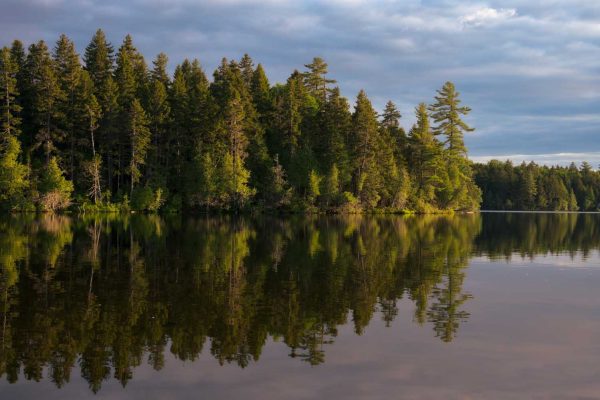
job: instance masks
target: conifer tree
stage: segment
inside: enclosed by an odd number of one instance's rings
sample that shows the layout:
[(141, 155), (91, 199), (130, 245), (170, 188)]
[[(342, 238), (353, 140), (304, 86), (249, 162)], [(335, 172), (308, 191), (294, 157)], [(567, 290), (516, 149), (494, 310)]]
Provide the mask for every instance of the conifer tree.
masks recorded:
[(380, 197), (378, 192), (379, 186), (379, 172), (376, 167), (375, 158), (377, 154), (378, 140), (378, 128), (377, 115), (371, 104), (365, 92), (361, 90), (357, 97), (354, 113), (352, 117), (352, 129), (351, 138), (353, 158), (354, 162), (353, 169), (354, 188), (356, 196), (360, 199), (363, 204), (373, 208), (376, 205)]
[(243, 81), (247, 89), (250, 90), (252, 84), (254, 73), (254, 63), (252, 59), (248, 54), (244, 54), (242, 58), (239, 63), (239, 67), (241, 71)]
[(324, 171), (330, 171), (334, 165), (338, 171), (341, 185), (346, 185), (350, 182), (352, 173), (350, 159), (348, 138), (350, 134), (352, 123), (352, 116), (348, 102), (341, 94), (338, 87), (331, 90), (327, 103), (323, 105), (322, 111), (320, 115), (322, 132), (320, 140), (316, 141), (315, 146), (322, 167)]
[(20, 163), (18, 159), (21, 151), (19, 142), (17, 138), (11, 134), (4, 137), (0, 141), (0, 209), (13, 209), (19, 206), (22, 202), (26, 190), (29, 184), (27, 177), (28, 172), (26, 166)]
[(88, 195), (91, 196), (95, 204), (102, 200), (101, 176), (102, 162), (102, 158), (97, 152), (97, 143), (96, 132), (98, 129), (102, 113), (102, 109), (94, 94), (93, 82), (87, 71), (82, 71), (80, 82), (77, 91), (77, 100), (76, 98), (78, 123), (86, 130), (90, 142), (82, 140), (82, 143), (89, 143), (89, 148), (91, 148), (91, 154), (85, 155), (89, 159), (83, 163), (84, 172), (88, 180)]
[(324, 103), (327, 99), (328, 85), (336, 83), (336, 80), (326, 78), (328, 70), (328, 65), (321, 57), (315, 57), (311, 63), (304, 66), (308, 68), (308, 72), (304, 73), (305, 81), (306, 85), (314, 96), (320, 101)]
[(329, 206), (335, 203), (339, 195), (340, 191), (339, 175), (339, 171), (336, 165), (337, 164), (333, 164), (330, 170), (325, 179), (324, 195), (326, 200), (326, 205)]
[(130, 179), (130, 191), (132, 195), (135, 185), (140, 182), (142, 177), (141, 166), (146, 163), (146, 157), (150, 141), (150, 132), (148, 128), (148, 122), (146, 114), (138, 100), (134, 98), (129, 113), (129, 132), (131, 144), (131, 156), (129, 165)]
[(464, 106), (460, 106), (459, 94), (456, 90), (453, 82), (446, 82), (435, 98), (436, 102), (429, 107), (433, 121), (439, 125), (433, 127), (434, 134), (438, 135), (442, 134), (446, 136), (445, 142), (451, 154), (466, 156), (466, 149), (464, 143), (464, 132), (470, 132), (474, 130), (465, 123), (459, 116), (466, 115), (472, 110), (468, 107)]
[(411, 157), (409, 161), (415, 187), (415, 201), (419, 209), (423, 208), (423, 203), (428, 204), (436, 204), (436, 189), (440, 188), (443, 179), (441, 176), (443, 172), (442, 148), (440, 143), (436, 140), (430, 127), (429, 116), (426, 105), (422, 102), (415, 110), (417, 121), (409, 133), (409, 144)]
[(113, 71), (114, 57), (114, 50), (111, 44), (108, 42), (104, 33), (101, 29), (98, 29), (94, 35), (91, 41), (85, 50), (84, 57), (85, 68), (88, 72), (92, 80), (97, 91), (95, 94), (98, 96), (98, 92), (102, 92), (105, 88), (107, 81), (111, 76)]
[(64, 98), (64, 94), (59, 84), (53, 60), (44, 41), (41, 41), (30, 46), (25, 66), (26, 84), (26, 100), (24, 105), (26, 109), (26, 116), (30, 122), (28, 135), (29, 143), (33, 144), (33, 148), (43, 148), (46, 164), (50, 161), (50, 155), (57, 150), (57, 145), (64, 138), (64, 131), (60, 129), (60, 120), (64, 118), (59, 104)]
[(272, 102), (269, 82), (262, 65), (258, 64), (255, 71), (253, 72), (252, 81), (250, 87), (254, 103), (262, 123), (265, 124), (267, 118), (273, 107)]
[(38, 188), (41, 196), (40, 201), (40, 205), (44, 211), (56, 211), (68, 207), (71, 202), (71, 195), (74, 189), (73, 184), (64, 177), (64, 172), (59, 166), (56, 157), (52, 157), (42, 172), (39, 183)]
[(5, 47), (0, 50), (0, 112), (1, 130), (0, 141), (5, 140), (9, 137), (17, 137), (20, 132), (20, 121), (19, 114), (22, 108), (17, 104), (18, 90), (17, 82), (18, 66), (14, 60), (9, 49)]
[(155, 67), (152, 73), (152, 77), (147, 96), (147, 108), (149, 116), (151, 133), (151, 154), (151, 163), (148, 168), (149, 178), (158, 179), (164, 184), (165, 179), (161, 177), (159, 178), (161, 166), (161, 151), (167, 135), (167, 126), (170, 113), (170, 107), (167, 94), (169, 80), (165, 70), (166, 66), (166, 56), (161, 53), (154, 62)]
[(235, 92), (230, 100), (225, 111), (224, 127), (228, 146), (224, 164), (224, 170), (228, 172), (224, 179), (230, 179), (232, 182), (225, 182), (228, 188), (227, 193), (231, 206), (235, 209), (239, 209), (251, 194), (251, 192), (247, 185), (250, 174), (246, 169), (244, 162), (247, 156), (246, 149), (248, 141), (243, 129), (244, 111), (239, 93)]
[(313, 206), (316, 205), (316, 202), (321, 193), (320, 187), (322, 178), (319, 175), (315, 170), (311, 170), (309, 174), (308, 191), (308, 200), (309, 204)]
[(75, 159), (76, 143), (78, 139), (74, 117), (76, 110), (76, 96), (81, 74), (81, 66), (79, 60), (79, 56), (76, 51), (74, 44), (67, 36), (62, 34), (57, 42), (54, 51), (54, 60), (56, 68), (57, 79), (63, 95), (59, 105), (61, 112), (60, 129), (66, 134), (69, 145), (69, 178), (74, 181), (75, 167)]

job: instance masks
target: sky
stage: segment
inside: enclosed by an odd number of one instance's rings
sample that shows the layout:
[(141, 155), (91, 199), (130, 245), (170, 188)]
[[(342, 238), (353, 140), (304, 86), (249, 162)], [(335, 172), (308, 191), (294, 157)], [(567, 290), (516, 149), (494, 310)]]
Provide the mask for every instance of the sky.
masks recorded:
[(149, 61), (161, 50), (169, 56), (171, 70), (185, 58), (198, 58), (209, 76), (223, 57), (239, 59), (245, 52), (264, 65), (271, 83), (284, 82), (291, 72), (319, 56), (328, 61), (330, 77), (337, 80), (343, 94), (353, 102), (359, 90), (363, 88), (379, 111), (388, 99), (397, 103), (403, 115), (402, 124), (408, 129), (414, 121), (414, 107), (421, 102), (431, 103), (437, 90), (448, 80), (455, 83), (465, 104), (473, 109), (466, 121), (477, 129), (465, 137), (471, 158), (478, 162), (494, 158), (550, 164), (588, 161), (595, 166), (600, 165), (600, 0), (514, 0), (492, 1), (426, 0), (331, 0), (327, 1), (273, 0), (0, 0), (0, 45), (8, 45), (16, 37), (28, 44), (41, 38), (53, 44), (62, 32), (74, 40), (81, 54), (97, 28), (102, 28), (117, 49), (127, 32), (132, 35), (136, 46)]

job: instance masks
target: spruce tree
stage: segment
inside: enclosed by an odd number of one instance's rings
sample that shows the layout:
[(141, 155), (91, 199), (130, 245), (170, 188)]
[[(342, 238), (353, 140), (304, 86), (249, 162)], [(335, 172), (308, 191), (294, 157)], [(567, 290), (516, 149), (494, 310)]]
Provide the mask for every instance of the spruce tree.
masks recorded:
[(1, 130), (0, 141), (5, 140), (9, 137), (18, 137), (20, 130), (20, 120), (19, 115), (21, 108), (17, 103), (17, 97), (19, 96), (17, 82), (18, 66), (13, 58), (9, 49), (5, 46), (0, 52), (0, 112)]
[(130, 193), (133, 194), (135, 185), (141, 181), (142, 175), (141, 166), (146, 163), (146, 157), (150, 141), (150, 132), (148, 128), (148, 120), (146, 114), (138, 100), (134, 98), (129, 111), (129, 130), (131, 153), (129, 165), (130, 181)]
[(422, 103), (415, 110), (417, 121), (409, 133), (409, 144), (411, 156), (409, 162), (414, 184), (414, 202), (417, 208), (421, 210), (427, 205), (436, 204), (436, 190), (440, 188), (443, 181), (443, 176), (444, 168), (442, 156), (442, 145), (434, 136), (430, 126), (429, 117), (426, 104)]
[(64, 132), (60, 127), (60, 121), (64, 117), (60, 105), (64, 98), (64, 93), (59, 84), (54, 62), (44, 41), (40, 41), (30, 46), (25, 66), (26, 92), (26, 100), (24, 105), (29, 123), (29, 131), (27, 137), (34, 148), (42, 148), (45, 155), (45, 163), (49, 163), (51, 154), (57, 150), (57, 144), (61, 142), (64, 136)]
[(79, 138), (74, 117), (76, 110), (76, 101), (77, 91), (81, 75), (81, 66), (79, 60), (79, 56), (76, 51), (74, 44), (67, 36), (62, 34), (57, 42), (54, 51), (54, 60), (56, 68), (57, 79), (63, 95), (59, 105), (61, 112), (60, 129), (66, 134), (69, 145), (68, 155), (69, 161), (69, 178), (74, 181), (75, 168), (76, 150), (76, 143)]
[(21, 152), (19, 140), (11, 134), (3, 137), (0, 143), (0, 209), (9, 210), (15, 209), (21, 205), (24, 199), (25, 192), (29, 184), (27, 177), (28, 172), (26, 166), (18, 161)]
[(104, 33), (101, 29), (98, 29), (94, 35), (91, 41), (85, 50), (84, 57), (85, 68), (88, 72), (92, 80), (97, 91), (96, 95), (104, 89), (107, 81), (112, 76), (114, 61), (114, 50), (111, 44), (108, 42)]
[(375, 207), (380, 197), (378, 191), (380, 183), (380, 177), (375, 160), (377, 155), (378, 139), (378, 127), (377, 114), (373, 108), (365, 92), (361, 90), (357, 97), (354, 113), (352, 117), (351, 146), (352, 144), (354, 189), (356, 195), (364, 205), (371, 207)]

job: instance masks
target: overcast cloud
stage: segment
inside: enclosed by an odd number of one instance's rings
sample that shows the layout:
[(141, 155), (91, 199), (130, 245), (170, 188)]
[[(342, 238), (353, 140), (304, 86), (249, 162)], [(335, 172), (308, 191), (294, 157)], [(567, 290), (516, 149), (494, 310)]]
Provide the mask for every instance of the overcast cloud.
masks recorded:
[(436, 90), (447, 80), (453, 81), (461, 92), (463, 101), (474, 110), (467, 120), (478, 129), (467, 138), (467, 144), (476, 160), (492, 157), (541, 160), (546, 163), (580, 161), (590, 155), (598, 163), (600, 147), (600, 0), (511, 0), (480, 2), (449, 0), (364, 1), (360, 0), (309, 1), (291, 0), (102, 0), (0, 0), (0, 43), (7, 45), (16, 37), (28, 43), (41, 39), (54, 43), (61, 32), (74, 39), (81, 53), (97, 27), (103, 28), (116, 48), (126, 33), (131, 33), (137, 47), (150, 59), (162, 50), (170, 56), (171, 68), (185, 58), (199, 58), (209, 75), (222, 57), (239, 58), (245, 51), (264, 66), (272, 82), (283, 82), (294, 68), (300, 68), (315, 56), (322, 56), (329, 64), (331, 77), (338, 80), (344, 94), (352, 100), (363, 87), (379, 110), (389, 98), (398, 104), (404, 116), (404, 127), (412, 125), (414, 105), (422, 101), (431, 102)]

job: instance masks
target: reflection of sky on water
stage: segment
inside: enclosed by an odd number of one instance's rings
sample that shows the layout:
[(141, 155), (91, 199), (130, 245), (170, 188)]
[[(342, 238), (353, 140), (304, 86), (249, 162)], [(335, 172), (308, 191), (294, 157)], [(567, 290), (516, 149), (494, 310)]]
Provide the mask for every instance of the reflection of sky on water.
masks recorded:
[(539, 254), (532, 257), (526, 256), (516, 253), (512, 255), (509, 263), (503, 256), (495, 256), (491, 257), (485, 256), (476, 256), (471, 259), (471, 265), (486, 264), (501, 264), (505, 266), (514, 268), (519, 267), (524, 267), (541, 266), (563, 268), (600, 268), (600, 263), (593, 260), (600, 260), (600, 251), (596, 250), (592, 250), (587, 255), (580, 252), (575, 252), (575, 254)]

